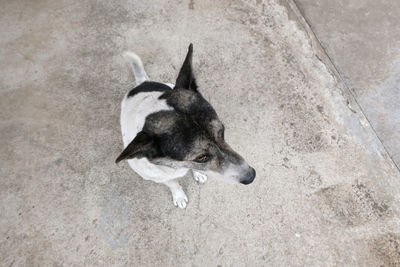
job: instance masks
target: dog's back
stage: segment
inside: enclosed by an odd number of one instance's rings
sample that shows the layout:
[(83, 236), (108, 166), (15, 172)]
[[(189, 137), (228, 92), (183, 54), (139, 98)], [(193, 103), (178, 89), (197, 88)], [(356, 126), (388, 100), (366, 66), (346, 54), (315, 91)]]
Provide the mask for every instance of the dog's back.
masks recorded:
[[(147, 116), (158, 111), (169, 110), (173, 110), (173, 108), (167, 104), (165, 100), (159, 98), (165, 91), (172, 90), (173, 85), (149, 81), (140, 58), (135, 54), (131, 52), (124, 53), (132, 65), (132, 69), (136, 80), (137, 86), (128, 92), (123, 99), (121, 105), (121, 130), (125, 149), (129, 144), (143, 128)], [(132, 169), (144, 178), (158, 182), (160, 182), (185, 175), (188, 170), (184, 169), (177, 170), (166, 166), (161, 166), (153, 164), (145, 158), (143, 158), (127, 160)]]

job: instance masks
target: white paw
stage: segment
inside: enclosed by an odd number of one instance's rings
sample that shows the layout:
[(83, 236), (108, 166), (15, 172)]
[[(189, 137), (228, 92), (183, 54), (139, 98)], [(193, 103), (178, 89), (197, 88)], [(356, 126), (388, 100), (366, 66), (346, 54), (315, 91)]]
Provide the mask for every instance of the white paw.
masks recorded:
[(173, 194), (173, 201), (174, 205), (180, 208), (184, 209), (186, 207), (188, 200), (187, 196), (186, 195), (183, 191), (178, 191)]
[(207, 177), (206, 175), (196, 171), (193, 171), (193, 176), (196, 181), (200, 183), (205, 183), (207, 181)]

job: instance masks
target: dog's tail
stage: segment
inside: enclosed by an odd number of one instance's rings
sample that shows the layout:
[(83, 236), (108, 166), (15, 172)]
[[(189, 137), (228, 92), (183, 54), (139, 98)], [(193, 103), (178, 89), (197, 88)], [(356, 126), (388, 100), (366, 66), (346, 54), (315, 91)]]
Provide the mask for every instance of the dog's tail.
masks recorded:
[(133, 72), (135, 77), (136, 83), (138, 85), (149, 79), (144, 69), (143, 64), (139, 56), (132, 52), (128, 51), (124, 53), (124, 57), (128, 60), (132, 67)]

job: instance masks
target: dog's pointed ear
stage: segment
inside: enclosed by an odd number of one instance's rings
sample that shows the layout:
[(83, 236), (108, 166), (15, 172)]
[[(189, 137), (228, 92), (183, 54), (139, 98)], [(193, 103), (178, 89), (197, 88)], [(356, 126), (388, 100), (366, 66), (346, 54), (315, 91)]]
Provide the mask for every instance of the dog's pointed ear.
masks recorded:
[(115, 162), (115, 163), (119, 163), (120, 161), (129, 159), (136, 158), (146, 157), (150, 159), (155, 157), (159, 155), (159, 150), (157, 145), (153, 138), (145, 132), (141, 131), (136, 136), (131, 142), (123, 151), (118, 157)]
[(196, 91), (197, 90), (197, 86), (193, 73), (192, 66), (192, 62), (193, 46), (194, 45), (190, 44), (188, 50), (185, 60), (181, 68), (177, 79), (174, 88), (183, 88)]

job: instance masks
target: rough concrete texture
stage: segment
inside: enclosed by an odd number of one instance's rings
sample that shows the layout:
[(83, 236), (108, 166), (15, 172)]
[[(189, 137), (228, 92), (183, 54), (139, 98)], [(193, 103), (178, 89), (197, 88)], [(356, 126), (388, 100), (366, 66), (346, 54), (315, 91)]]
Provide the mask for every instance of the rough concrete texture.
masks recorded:
[[(335, 72), (293, 3), (273, 1), (44, 1), (38, 1), (2, 1), (0, 12), (1, 39), (0, 48), (1, 93), (0, 102), (0, 202), (0, 259), (3, 266), (44, 265), (86, 266), (274, 266), (399, 265), (400, 229), (400, 190), (399, 173), (351, 96)], [(201, 91), (214, 106), (226, 125), (226, 139), (257, 169), (256, 181), (249, 186), (221, 184), (211, 178), (205, 185), (198, 186), (190, 176), (181, 180), (189, 198), (189, 206), (184, 210), (173, 207), (168, 189), (164, 186), (142, 180), (130, 170), (127, 164), (115, 165), (114, 161), (122, 146), (119, 125), (119, 103), (126, 91), (134, 82), (121, 55), (128, 48), (141, 55), (148, 73), (154, 80), (173, 81), (190, 42), (194, 43), (194, 64)]]
[(383, 1), (366, 0), (348, 1), (312, 0), (296, 0), (297, 4), (309, 23), (347, 85), (352, 91), (368, 119), (396, 164), (400, 169), (400, 39), (400, 1), (387, 0)]

